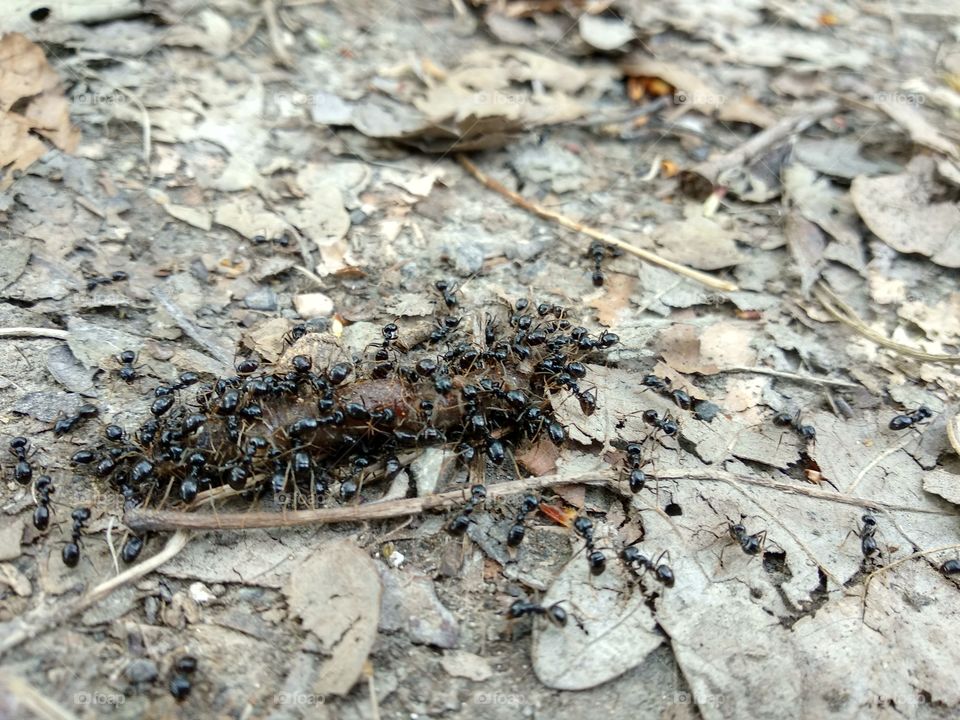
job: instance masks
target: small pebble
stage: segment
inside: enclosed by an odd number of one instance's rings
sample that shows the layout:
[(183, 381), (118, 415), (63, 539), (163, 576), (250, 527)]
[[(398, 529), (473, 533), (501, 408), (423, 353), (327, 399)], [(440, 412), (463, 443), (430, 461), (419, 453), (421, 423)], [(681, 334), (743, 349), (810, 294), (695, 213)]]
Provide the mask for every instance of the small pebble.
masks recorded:
[(278, 304), (277, 294), (270, 287), (260, 287), (245, 296), (244, 300), (244, 304), (248, 309), (270, 312), (276, 311)]
[(156, 680), (159, 674), (158, 669), (155, 663), (148, 659), (138, 659), (131, 662), (125, 670), (125, 674), (128, 680), (134, 684), (145, 684), (150, 683)]

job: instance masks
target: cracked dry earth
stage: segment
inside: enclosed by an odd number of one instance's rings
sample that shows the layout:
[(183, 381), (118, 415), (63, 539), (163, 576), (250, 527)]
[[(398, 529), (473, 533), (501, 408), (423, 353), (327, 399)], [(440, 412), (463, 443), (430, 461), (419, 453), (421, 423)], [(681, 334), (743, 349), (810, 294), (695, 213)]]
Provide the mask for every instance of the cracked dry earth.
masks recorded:
[[(52, 110), (29, 136), (42, 144), (29, 162), (12, 155), (0, 194), (0, 326), (41, 330), (0, 336), (0, 418), (5, 446), (18, 434), (30, 439), (32, 467), (55, 481), (49, 529), (35, 529), (36, 490), (15, 480), (17, 453), (4, 458), (0, 499), (0, 717), (450, 718), (581, 717), (955, 717), (960, 705), (960, 651), (950, 635), (960, 613), (957, 577), (941, 571), (960, 549), (958, 459), (949, 439), (958, 384), (954, 365), (880, 346), (827, 311), (823, 286), (847, 303), (874, 333), (942, 359), (960, 346), (956, 244), (958, 104), (944, 78), (958, 76), (960, 12), (908, 2), (897, 12), (867, 3), (725, 3), (611, 3), (518, 11), (496, 3), (223, 2), (179, 2), (65, 23), (9, 20), (46, 59), (18, 67)], [(567, 441), (517, 444), (502, 465), (461, 467), (449, 446), (412, 453), (388, 500), (464, 488), (481, 476), (490, 493), (461, 537), (445, 531), (463, 501), (432, 512), (381, 520), (198, 532), (169, 560), (72, 615), (62, 613), (84, 593), (130, 567), (115, 557), (125, 541), (122, 496), (69, 461), (111, 422), (131, 433), (149, 417), (155, 387), (190, 371), (215, 380), (250, 352), (282, 365), (285, 333), (308, 320), (308, 337), (347, 357), (363, 353), (395, 321), (403, 338), (430, 331), (448, 311), (433, 283), (455, 278), (462, 325), (479, 336), (486, 320), (520, 298), (562, 305), (575, 325), (615, 330), (621, 342), (586, 367), (598, 409), (588, 415), (567, 389), (549, 397)], [(735, 285), (737, 290), (716, 290), (627, 254), (605, 253), (598, 287), (586, 237), (537, 217), (478, 182), (455, 158), (461, 150), (485, 173), (532, 202)], [(716, 175), (702, 168), (784, 119), (807, 116), (824, 95), (837, 101), (751, 158)], [(520, 478), (545, 479), (519, 547), (507, 546), (523, 493), (494, 498), (491, 487)], [(91, 507), (76, 568), (62, 564), (75, 507)], [(508, 610), (517, 599), (567, 611), (565, 626), (538, 614), (510, 620)], [(189, 695), (178, 701), (169, 688), (182, 655), (196, 657)], [(577, 515), (592, 519), (592, 546), (606, 555), (605, 572), (591, 574)], [(221, 512), (285, 511), (271, 497), (214, 505)], [(720, 408), (709, 422), (678, 406), (673, 388)], [(58, 438), (51, 428), (88, 402), (100, 413)], [(27, 102), (0, 72), (5, 123)], [(635, 442), (646, 483), (631, 493), (627, 444)], [(933, 416), (897, 432), (890, 420), (923, 404)], [(161, 552), (172, 533), (151, 533), (137, 564)], [(136, 350), (136, 379), (123, 382), (116, 354)], [(387, 487), (372, 480), (349, 505), (362, 509)], [(700, 197), (682, 181), (696, 167), (714, 191)], [(653, 429), (647, 410), (679, 423), (675, 435)], [(626, 565), (617, 555), (634, 546), (652, 566)], [(647, 376), (670, 379), (670, 390), (659, 393)], [(21, 643), (11, 640), (32, 623), (39, 631)]]

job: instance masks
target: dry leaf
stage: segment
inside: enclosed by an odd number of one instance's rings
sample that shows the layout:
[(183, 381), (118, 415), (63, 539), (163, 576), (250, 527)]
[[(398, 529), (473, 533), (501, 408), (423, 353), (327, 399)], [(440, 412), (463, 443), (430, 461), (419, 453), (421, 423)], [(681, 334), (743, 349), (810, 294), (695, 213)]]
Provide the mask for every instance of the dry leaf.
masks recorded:
[(291, 614), (301, 618), (303, 626), (316, 636), (328, 657), (322, 665), (313, 689), (318, 694), (346, 695), (362, 675), (364, 666), (377, 635), (382, 590), (379, 574), (373, 560), (352, 542), (341, 541), (320, 548), (295, 569), (284, 588)]
[(659, 60), (635, 53), (620, 65), (625, 75), (632, 76), (649, 76), (661, 78), (677, 89), (675, 97), (678, 104), (689, 105), (703, 113), (709, 113), (723, 105), (726, 99), (722, 93), (682, 65)]
[(949, 140), (936, 130), (915, 107), (894, 97), (890, 97), (878, 102), (879, 107), (903, 128), (907, 130), (912, 140), (916, 143), (943, 153), (960, 160), (960, 152), (956, 143)]
[(911, 162), (906, 173), (875, 178), (857, 177), (851, 187), (851, 196), (858, 212), (870, 230), (888, 245), (901, 253), (919, 253), (930, 257), (932, 261), (945, 267), (960, 268), (960, 208), (953, 202), (934, 202), (932, 198), (935, 188), (933, 177), (935, 162), (931, 157), (917, 156)]
[(559, 455), (559, 450), (554, 444), (545, 439), (541, 439), (524, 450), (516, 454), (516, 461), (521, 465), (532, 475), (538, 477), (555, 472)]
[[(59, 91), (59, 77), (47, 61), (41, 48), (19, 33), (9, 33), (0, 38), (0, 167), (5, 172), (0, 180), (0, 191), (9, 188), (17, 172), (22, 172), (43, 155), (49, 148), (35, 136), (44, 136), (55, 146), (67, 152), (74, 152), (79, 144), (79, 130), (70, 124), (68, 103)], [(16, 105), (18, 112), (10, 111)]]
[(660, 250), (659, 254), (673, 261), (703, 270), (715, 270), (738, 265), (744, 260), (744, 256), (737, 248), (735, 240), (736, 233), (725, 229), (715, 221), (701, 216), (695, 216), (679, 221), (663, 223), (652, 234)]

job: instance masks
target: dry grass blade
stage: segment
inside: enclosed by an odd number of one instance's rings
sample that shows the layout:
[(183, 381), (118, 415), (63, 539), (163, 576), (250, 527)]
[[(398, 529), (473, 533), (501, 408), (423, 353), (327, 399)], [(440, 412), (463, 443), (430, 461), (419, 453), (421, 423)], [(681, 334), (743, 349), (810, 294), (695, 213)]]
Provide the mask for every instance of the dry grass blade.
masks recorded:
[(877, 344), (906, 356), (928, 362), (960, 363), (960, 356), (928, 353), (894, 341), (868, 327), (854, 310), (829, 289), (823, 281), (819, 281), (813, 289), (814, 295), (831, 316), (853, 329), (863, 336)]

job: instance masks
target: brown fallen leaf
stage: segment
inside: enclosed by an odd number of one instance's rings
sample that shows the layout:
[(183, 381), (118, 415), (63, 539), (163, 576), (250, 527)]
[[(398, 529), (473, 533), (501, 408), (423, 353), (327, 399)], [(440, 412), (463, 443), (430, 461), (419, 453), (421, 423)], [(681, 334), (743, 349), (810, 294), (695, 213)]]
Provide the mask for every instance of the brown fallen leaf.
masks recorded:
[(637, 278), (621, 273), (605, 273), (604, 292), (586, 304), (597, 310), (597, 320), (602, 325), (614, 327), (622, 323), (624, 313), (630, 308), (630, 300), (637, 283)]
[(320, 548), (292, 572), (283, 591), (287, 597), (291, 614), (301, 618), (303, 626), (316, 636), (328, 657), (320, 668), (313, 690), (320, 695), (346, 695), (362, 675), (364, 666), (377, 635), (382, 590), (380, 577), (373, 560), (351, 541), (341, 541)]
[(538, 477), (555, 472), (559, 455), (559, 451), (555, 445), (547, 440), (542, 439), (516, 455), (517, 462), (533, 475)]
[(790, 253), (801, 279), (801, 290), (804, 295), (808, 295), (811, 287), (819, 278), (826, 265), (824, 254), (826, 243), (823, 234), (819, 227), (802, 216), (796, 209), (792, 209), (787, 216), (784, 231)]
[(49, 64), (41, 48), (19, 33), (9, 33), (0, 38), (0, 168), (4, 169), (0, 181), (0, 190), (5, 190), (11, 185), (17, 173), (23, 171), (44, 154), (48, 148), (36, 135), (45, 138), (54, 146), (67, 152), (74, 152), (79, 144), (80, 131), (69, 123), (69, 103), (61, 94), (59, 77)]
[(670, 260), (702, 270), (715, 270), (738, 265), (745, 258), (736, 246), (735, 233), (722, 227), (719, 223), (701, 216), (695, 216), (679, 221), (664, 223), (655, 230), (653, 236), (659, 249), (659, 254)]

